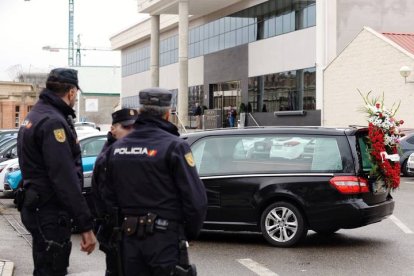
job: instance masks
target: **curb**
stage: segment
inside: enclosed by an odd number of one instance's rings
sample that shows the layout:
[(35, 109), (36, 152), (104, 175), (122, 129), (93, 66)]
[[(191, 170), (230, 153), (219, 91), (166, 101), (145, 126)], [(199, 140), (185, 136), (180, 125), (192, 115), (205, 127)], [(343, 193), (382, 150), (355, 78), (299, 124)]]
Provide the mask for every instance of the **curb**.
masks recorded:
[(0, 276), (12, 276), (13, 274), (14, 267), (14, 263), (10, 261), (2, 260), (0, 260), (0, 267), (1, 268), (1, 264), (2, 265), (3, 265), (2, 269), (1, 269), (0, 270)]

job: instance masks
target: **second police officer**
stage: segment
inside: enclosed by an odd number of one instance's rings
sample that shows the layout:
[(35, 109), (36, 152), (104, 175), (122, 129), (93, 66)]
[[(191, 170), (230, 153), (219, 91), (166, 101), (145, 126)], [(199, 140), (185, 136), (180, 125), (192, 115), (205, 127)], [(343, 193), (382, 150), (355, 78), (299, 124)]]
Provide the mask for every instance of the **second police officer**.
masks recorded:
[(120, 275), (120, 269), (118, 262), (120, 252), (117, 252), (117, 248), (113, 244), (117, 241), (114, 241), (113, 224), (105, 215), (107, 212), (104, 204), (101, 198), (101, 189), (105, 179), (104, 158), (106, 152), (111, 145), (117, 140), (122, 138), (132, 132), (134, 123), (138, 117), (138, 113), (137, 110), (125, 108), (112, 113), (112, 122), (111, 129), (107, 136), (107, 140), (96, 160), (93, 172), (92, 183), (92, 189), (95, 206), (94, 210), (95, 210), (97, 238), (99, 242), (99, 249), (105, 253), (106, 257), (106, 276), (111, 276)]
[(121, 244), (124, 275), (175, 275), (177, 265), (188, 256), (182, 256), (187, 253), (179, 250), (180, 239), (194, 239), (198, 234), (202, 226), (206, 214), (207, 202), (206, 192), (197, 172), (190, 147), (184, 140), (180, 138), (177, 127), (168, 121), (172, 95), (168, 90), (157, 88), (151, 88), (140, 91), (139, 98), (141, 106), (138, 119), (133, 132), (127, 136), (113, 144), (106, 154), (106, 177), (103, 189), (103, 194), (108, 210), (115, 206), (120, 208), (123, 220), (122, 228), (123, 232)]

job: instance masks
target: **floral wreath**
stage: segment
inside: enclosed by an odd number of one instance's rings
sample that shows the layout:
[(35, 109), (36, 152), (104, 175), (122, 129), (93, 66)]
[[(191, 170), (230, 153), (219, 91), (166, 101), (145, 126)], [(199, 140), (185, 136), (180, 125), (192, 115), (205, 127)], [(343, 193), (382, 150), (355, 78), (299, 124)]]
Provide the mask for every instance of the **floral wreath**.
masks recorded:
[(399, 128), (404, 122), (403, 120), (396, 120), (394, 117), (399, 108), (400, 102), (395, 109), (395, 103), (390, 110), (384, 107), (384, 95), (381, 97), (372, 97), (370, 92), (365, 96), (358, 90), (365, 102), (364, 110), (368, 115), (368, 133), (370, 158), (373, 165), (370, 174), (372, 176), (377, 180), (383, 180), (384, 185), (388, 188), (395, 189), (399, 187), (400, 181), (400, 171), (399, 154), (398, 156), (400, 138), (401, 136)]

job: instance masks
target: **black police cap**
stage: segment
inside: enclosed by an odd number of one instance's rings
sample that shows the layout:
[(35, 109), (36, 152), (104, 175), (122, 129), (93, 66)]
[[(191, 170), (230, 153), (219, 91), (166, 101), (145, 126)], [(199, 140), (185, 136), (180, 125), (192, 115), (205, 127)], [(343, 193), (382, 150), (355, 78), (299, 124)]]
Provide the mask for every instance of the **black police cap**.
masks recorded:
[(112, 113), (112, 124), (120, 123), (121, 125), (126, 126), (132, 125), (136, 121), (138, 117), (138, 112), (136, 111), (138, 110), (125, 108)]
[(165, 107), (171, 105), (172, 94), (169, 90), (161, 88), (149, 88), (147, 89), (141, 90), (139, 93), (139, 100), (141, 105), (163, 106)]
[(79, 90), (80, 88), (78, 84), (78, 71), (73, 69), (65, 68), (56, 68), (51, 71), (48, 76), (47, 81), (48, 82), (52, 82), (67, 83), (75, 85)]

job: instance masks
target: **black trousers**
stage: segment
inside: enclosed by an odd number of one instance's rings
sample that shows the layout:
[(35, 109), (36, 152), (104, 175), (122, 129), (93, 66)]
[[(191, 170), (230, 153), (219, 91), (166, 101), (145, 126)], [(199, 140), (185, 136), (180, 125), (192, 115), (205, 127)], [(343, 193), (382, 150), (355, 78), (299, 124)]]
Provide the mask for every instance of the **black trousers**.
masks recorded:
[(119, 276), (118, 270), (119, 272), (120, 268), (118, 268), (118, 257), (116, 249), (114, 248), (105, 241), (99, 241), (100, 245), (99, 244), (99, 249), (105, 253), (106, 267), (105, 276)]
[(122, 246), (122, 258), (123, 262), (124, 276), (168, 276), (172, 275), (173, 271), (179, 260), (179, 239), (177, 231), (168, 230), (165, 232), (156, 232), (152, 235), (147, 236), (143, 239), (139, 239), (136, 235), (130, 236), (123, 235)]
[(70, 225), (70, 220), (68, 214), (55, 205), (46, 205), (38, 211), (24, 207), (21, 209), (21, 218), (24, 225), (31, 234), (32, 236), (32, 250), (34, 265), (33, 275), (38, 276), (55, 276), (66, 275), (69, 264), (69, 260), (71, 249), (70, 234), (71, 236)]

